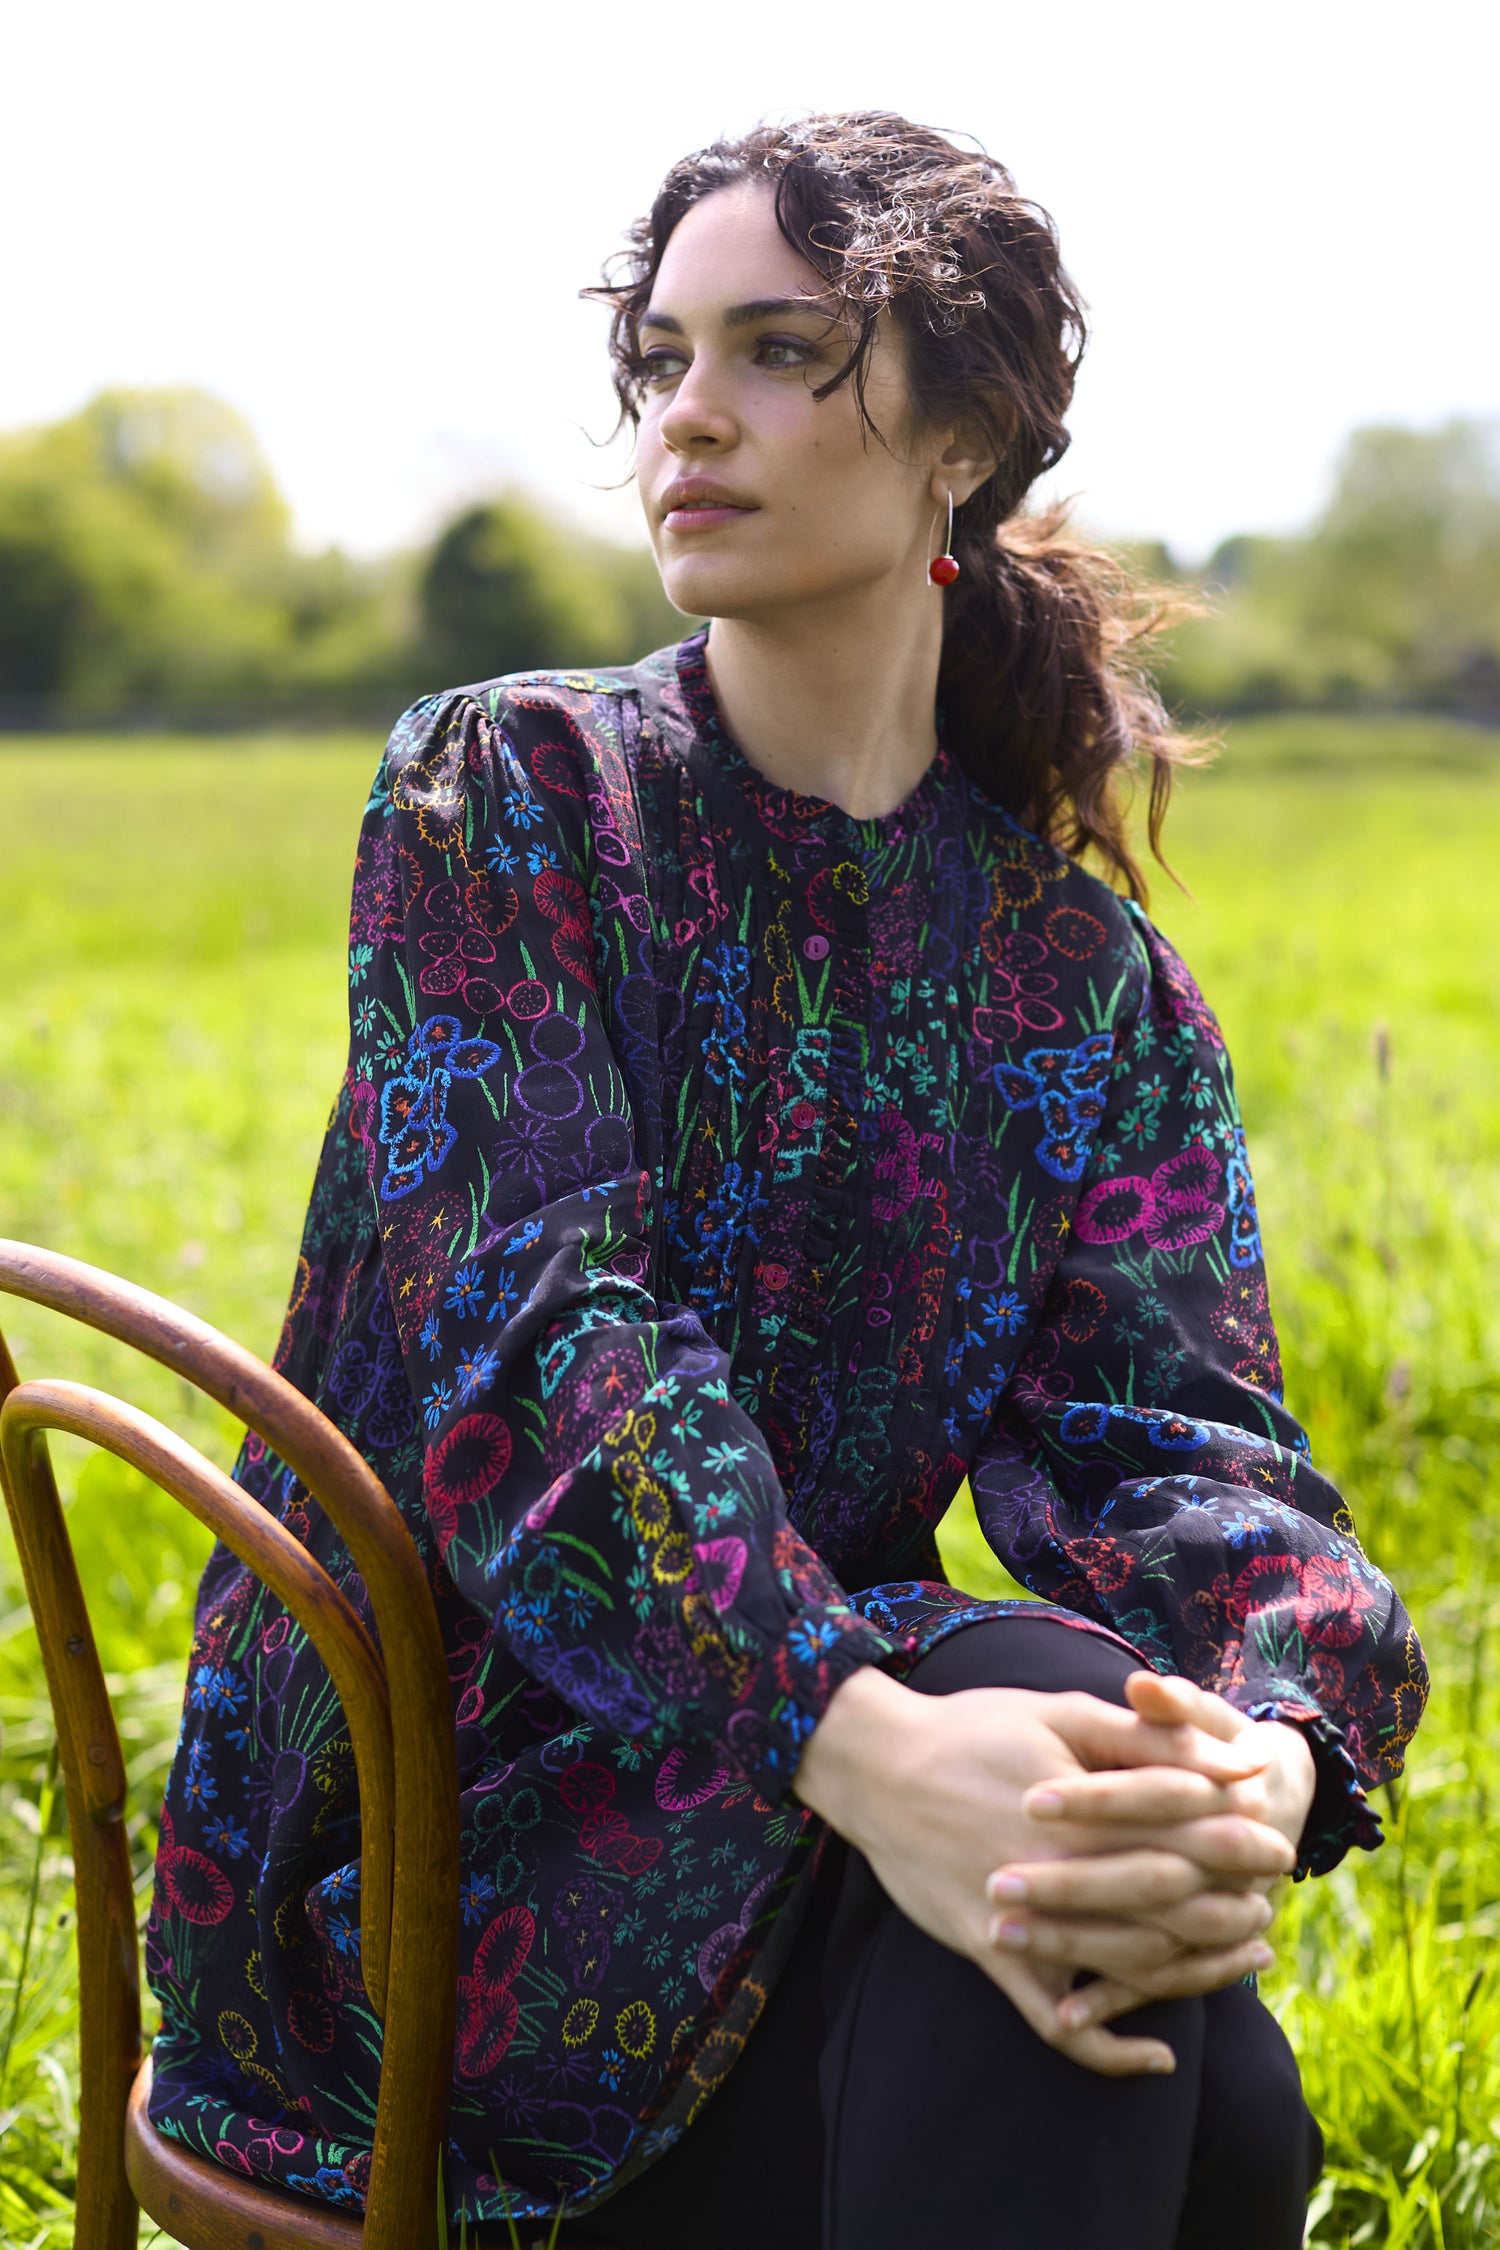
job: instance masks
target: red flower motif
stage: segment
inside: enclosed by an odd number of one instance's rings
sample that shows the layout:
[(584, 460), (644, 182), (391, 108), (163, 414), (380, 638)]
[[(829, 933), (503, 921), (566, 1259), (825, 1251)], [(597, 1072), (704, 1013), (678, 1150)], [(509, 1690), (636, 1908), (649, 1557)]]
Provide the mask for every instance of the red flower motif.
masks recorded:
[(1062, 907), (1054, 909), (1047, 917), (1045, 924), (1046, 935), (1052, 946), (1070, 960), (1083, 961), (1097, 952), (1106, 939), (1105, 925), (1095, 917), (1077, 908)]
[(615, 1794), (616, 1781), (609, 1769), (595, 1761), (584, 1760), (566, 1770), (559, 1781), (559, 1793), (570, 1810), (588, 1812), (608, 1804)]
[(334, 2043), (336, 2027), (332, 2008), (322, 1994), (304, 1992), (292, 1994), (287, 2007), (287, 2024), (297, 2042), (310, 2052), (322, 2054), (330, 2052)]
[(427, 1454), (424, 1469), (424, 1498), (443, 1557), (455, 1533), (459, 1508), (484, 1496), (501, 1480), (511, 1460), (512, 1444), (509, 1428), (499, 1416), (477, 1413), (460, 1419)]
[(203, 1853), (188, 1847), (170, 1846), (158, 1853), (157, 1870), (170, 1903), (188, 1921), (202, 1927), (221, 1923), (233, 1908), (233, 1886), (221, 1869)]
[(597, 969), (590, 923), (586, 915), (580, 913), (568, 916), (555, 931), (552, 940), (552, 950), (559, 964), (590, 990), (597, 989)]
[(1325, 1648), (1346, 1648), (1354, 1646), (1362, 1636), (1364, 1616), (1374, 1607), (1374, 1595), (1345, 1559), (1329, 1555), (1315, 1555), (1299, 1566), (1299, 1596), (1294, 1606), (1297, 1623), (1307, 1641)]

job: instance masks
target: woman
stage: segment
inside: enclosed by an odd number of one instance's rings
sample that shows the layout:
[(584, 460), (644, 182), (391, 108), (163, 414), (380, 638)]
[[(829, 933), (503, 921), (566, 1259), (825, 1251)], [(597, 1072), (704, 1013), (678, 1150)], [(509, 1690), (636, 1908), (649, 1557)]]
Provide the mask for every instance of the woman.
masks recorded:
[[(429, 1559), (452, 1665), (464, 1811), (464, 1951), (447, 2182), (455, 2214), (578, 2212), (580, 2231), (626, 2245), (1002, 2243), (1278, 2249), (1298, 2242), (1318, 2144), (1285, 2042), (1253, 1993), (1275, 1878), (1379, 1840), (1365, 1790), (1398, 1769), (1425, 1686), (1416, 1639), (1282, 1405), (1252, 1191), (1222, 1038), (1184, 967), (1143, 916), (1118, 785), (1134, 753), (1151, 764), (1153, 843), (1178, 746), (1132, 663), (1139, 615), (1091, 555), (1016, 510), (1061, 451), (1082, 326), (1050, 225), (996, 165), (890, 115), (857, 113), (760, 131), (678, 165), (605, 294), (647, 520), (670, 598), (711, 628), (619, 675), (531, 675), (427, 698), (397, 726), (368, 808), (353, 890), (351, 1058), (316, 1185), (280, 1363), (376, 1465)], [(338, 1711), (275, 1601), (220, 1552), (207, 1571), (170, 1831), (231, 1875), (216, 1921), (161, 1880), (152, 1927), (157, 2123), (225, 2161), (331, 2202), (359, 2203), (380, 2047), (357, 1967), (358, 1838)], [(1041, 1603), (979, 1601), (944, 1583), (933, 1532), (966, 1474), (989, 1541)], [(348, 1561), (305, 1493), (250, 1441), (238, 1475), (347, 1582)]]

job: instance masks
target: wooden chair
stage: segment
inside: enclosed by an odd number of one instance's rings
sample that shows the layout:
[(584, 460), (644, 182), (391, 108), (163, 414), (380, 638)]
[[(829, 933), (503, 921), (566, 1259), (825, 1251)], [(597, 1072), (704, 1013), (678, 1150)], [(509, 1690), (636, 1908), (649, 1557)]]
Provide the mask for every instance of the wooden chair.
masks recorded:
[[(451, 2085), (459, 1902), (459, 1795), (447, 1664), (423, 1565), (393, 1500), (351, 1444), (301, 1393), (253, 1355), (172, 1303), (95, 1268), (27, 1245), (0, 1240), (0, 1288), (113, 1336), (172, 1369), (256, 1431), (316, 1497), (345, 1543), (367, 1589), (379, 1650), (343, 1593), (290, 1533), (201, 1454), (154, 1418), (92, 1388), (62, 1380), (21, 1381), (0, 1336), (0, 1468), (55, 1715), (75, 1866), (80, 1997), (80, 2091), (75, 2250), (135, 2250), (139, 2205), (170, 2238), (198, 2250), (437, 2250), (438, 2159)], [(364, 2220), (234, 2175), (158, 2133), (147, 2120), (151, 2060), (142, 2060), (138, 1953), (122, 1752), (47, 1451), (46, 1431), (65, 1430), (104, 1447), (142, 1472), (211, 1529), (286, 1605), (320, 1653), (344, 1708), (357, 1769), (362, 1827), (362, 1967), (367, 1993), (383, 2024), (383, 2063)]]

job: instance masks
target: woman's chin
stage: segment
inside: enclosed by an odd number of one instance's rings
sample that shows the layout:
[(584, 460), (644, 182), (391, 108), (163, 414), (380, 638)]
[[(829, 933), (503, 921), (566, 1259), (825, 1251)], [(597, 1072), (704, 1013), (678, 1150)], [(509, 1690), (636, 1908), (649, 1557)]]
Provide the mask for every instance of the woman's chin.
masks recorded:
[(661, 572), (664, 591), (674, 607), (688, 617), (737, 617), (759, 609), (775, 597), (764, 572), (747, 570), (742, 563), (728, 557), (692, 556), (665, 564)]
[(820, 600), (844, 596), (864, 585), (867, 574), (862, 571), (851, 585), (842, 573), (823, 574), (792, 570), (749, 569), (736, 558), (703, 556), (686, 558), (662, 568), (662, 583), (669, 602), (686, 616), (750, 622), (769, 618)]

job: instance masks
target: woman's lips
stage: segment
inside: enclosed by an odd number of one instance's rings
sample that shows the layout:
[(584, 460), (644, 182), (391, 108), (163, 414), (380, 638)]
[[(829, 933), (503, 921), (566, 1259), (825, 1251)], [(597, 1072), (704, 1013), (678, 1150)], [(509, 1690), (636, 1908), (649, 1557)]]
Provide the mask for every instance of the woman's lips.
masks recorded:
[(756, 511), (754, 507), (715, 501), (693, 501), (678, 505), (668, 511), (663, 520), (666, 529), (675, 533), (705, 530), (737, 520)]

